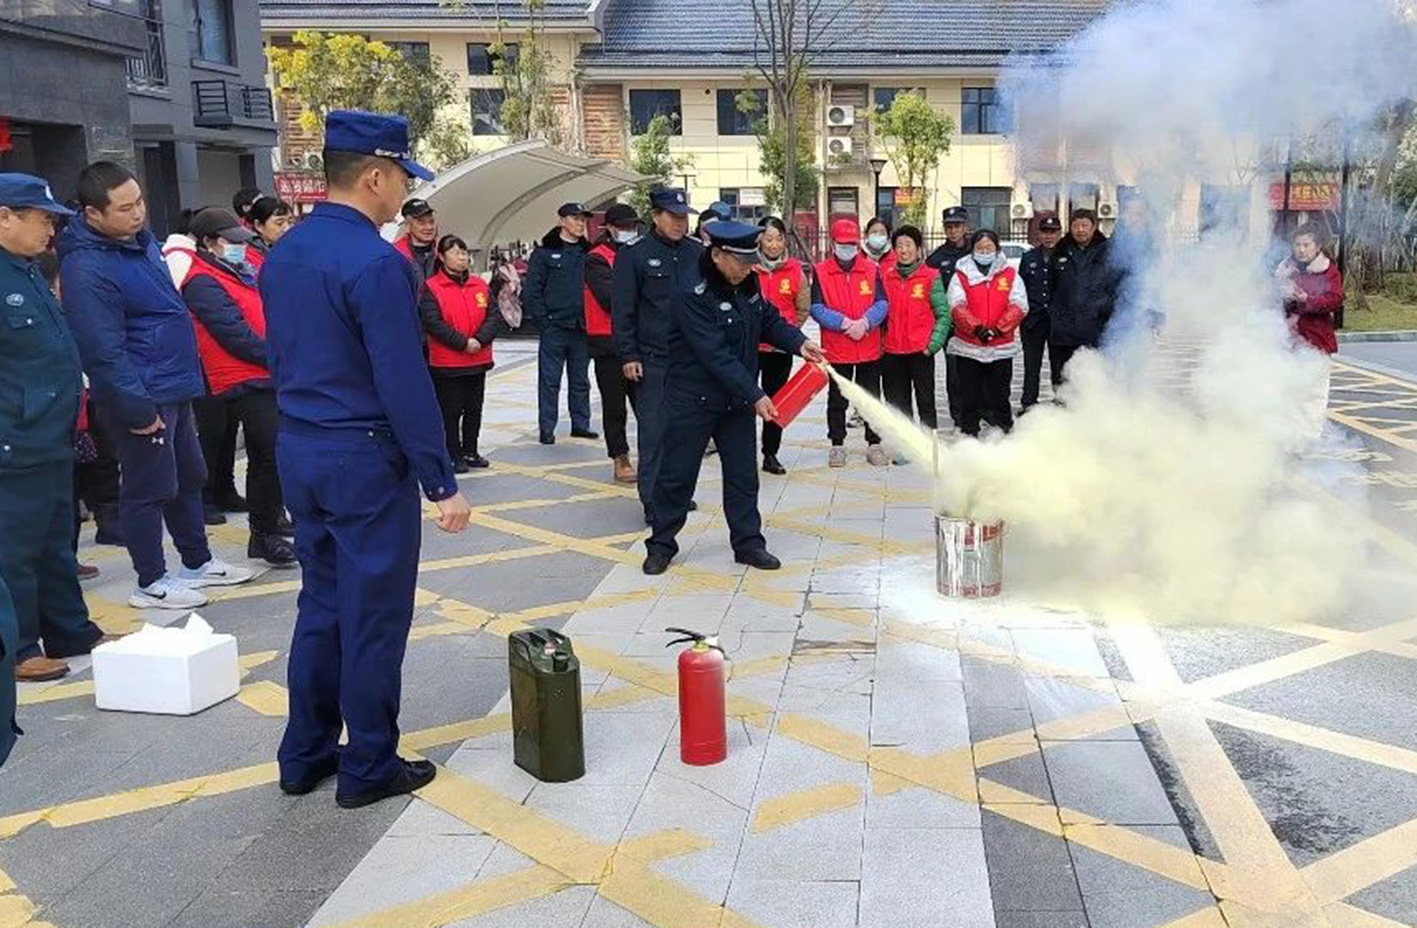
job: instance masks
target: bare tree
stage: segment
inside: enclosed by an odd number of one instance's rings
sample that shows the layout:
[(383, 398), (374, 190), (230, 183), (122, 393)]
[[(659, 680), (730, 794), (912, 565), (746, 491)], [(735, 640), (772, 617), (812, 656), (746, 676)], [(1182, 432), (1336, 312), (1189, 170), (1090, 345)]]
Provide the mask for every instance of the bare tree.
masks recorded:
[[(796, 169), (800, 108), (803, 98), (812, 99), (802, 91), (809, 87), (812, 65), (849, 35), (863, 29), (881, 0), (749, 0), (755, 25), (754, 68), (768, 88), (770, 119), (783, 121), (788, 168), (783, 173), (783, 211), (791, 229), (796, 206)], [(841, 18), (849, 13), (854, 28), (848, 29)]]

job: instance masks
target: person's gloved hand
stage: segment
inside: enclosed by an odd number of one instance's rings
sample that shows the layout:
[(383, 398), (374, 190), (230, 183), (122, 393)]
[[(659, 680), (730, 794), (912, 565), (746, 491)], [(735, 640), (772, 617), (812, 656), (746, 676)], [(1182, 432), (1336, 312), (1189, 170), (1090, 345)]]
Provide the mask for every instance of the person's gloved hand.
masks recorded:
[(984, 342), (988, 341), (990, 329), (981, 324), (974, 326), (973, 333), (977, 341)]
[(986, 341), (992, 341), (998, 339), (1002, 334), (1001, 330), (991, 327), (986, 330)]

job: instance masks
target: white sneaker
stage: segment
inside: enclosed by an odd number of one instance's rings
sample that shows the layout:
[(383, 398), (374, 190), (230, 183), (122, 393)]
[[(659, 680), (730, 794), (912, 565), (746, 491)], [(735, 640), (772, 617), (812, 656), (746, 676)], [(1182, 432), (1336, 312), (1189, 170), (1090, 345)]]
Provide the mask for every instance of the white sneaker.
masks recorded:
[(873, 444), (868, 447), (867, 458), (868, 463), (874, 466), (885, 466), (889, 463), (889, 459), (881, 445), (877, 444)]
[(253, 578), (254, 572), (247, 568), (232, 566), (217, 558), (213, 557), (206, 565), (196, 569), (184, 568), (178, 573), (178, 580), (190, 587), (198, 589), (213, 586), (229, 586), (242, 584)]
[(829, 452), (829, 466), (833, 468), (838, 468), (845, 467), (847, 463), (847, 453), (844, 446), (832, 446)]
[(129, 604), (132, 608), (145, 609), (192, 610), (208, 604), (208, 597), (190, 585), (167, 574), (148, 586), (137, 588), (130, 597)]

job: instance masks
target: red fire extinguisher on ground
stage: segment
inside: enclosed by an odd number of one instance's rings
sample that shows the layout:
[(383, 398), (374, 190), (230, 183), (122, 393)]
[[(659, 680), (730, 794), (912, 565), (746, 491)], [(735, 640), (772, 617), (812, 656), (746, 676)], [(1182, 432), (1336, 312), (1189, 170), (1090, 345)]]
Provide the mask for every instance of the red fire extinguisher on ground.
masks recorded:
[(692, 642), (692, 647), (681, 652), (678, 659), (678, 692), (680, 716), (681, 758), (686, 765), (704, 766), (720, 763), (727, 755), (725, 691), (725, 656), (715, 639), (687, 629), (671, 627), (665, 631), (681, 636), (668, 643), (665, 647)]

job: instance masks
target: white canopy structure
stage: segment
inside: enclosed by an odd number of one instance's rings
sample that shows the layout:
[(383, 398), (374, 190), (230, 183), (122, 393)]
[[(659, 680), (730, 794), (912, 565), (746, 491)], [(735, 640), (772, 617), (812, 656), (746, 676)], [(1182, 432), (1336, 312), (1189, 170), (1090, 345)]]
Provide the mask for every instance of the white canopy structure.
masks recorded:
[(480, 248), (482, 262), (493, 245), (515, 241), (537, 241), (556, 224), (557, 207), (572, 200), (594, 207), (648, 179), (611, 161), (568, 154), (555, 149), (543, 140), (532, 140), (476, 155), (438, 174), (434, 180), (420, 185), (412, 195), (426, 199), (440, 213), (440, 229), (459, 234), (472, 247)]

